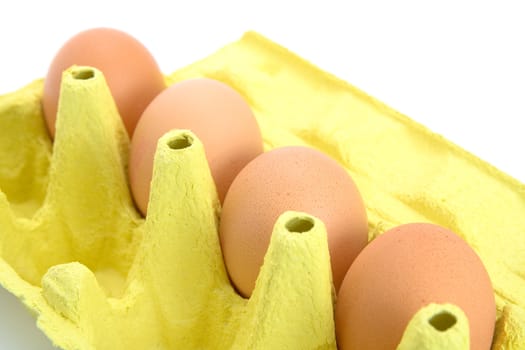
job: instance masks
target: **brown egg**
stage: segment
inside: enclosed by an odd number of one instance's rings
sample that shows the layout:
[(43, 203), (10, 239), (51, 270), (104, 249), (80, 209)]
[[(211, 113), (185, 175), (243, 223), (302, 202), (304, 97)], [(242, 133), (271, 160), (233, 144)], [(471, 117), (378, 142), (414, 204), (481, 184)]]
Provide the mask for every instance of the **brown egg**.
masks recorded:
[(55, 134), (55, 125), (62, 72), (73, 65), (92, 66), (102, 71), (129, 135), (131, 135), (139, 118), (143, 111), (152, 99), (165, 88), (164, 78), (155, 60), (150, 53), (141, 43), (131, 36), (121, 31), (109, 28), (93, 28), (79, 33), (68, 40), (57, 53), (50, 66), (45, 79), (42, 104), (48, 129), (53, 138)]
[(146, 215), (153, 169), (153, 162), (157, 141), (163, 134), (172, 129), (188, 129), (194, 132), (204, 145), (206, 155), (217, 189), (221, 202), (235, 176), (247, 163), (263, 152), (263, 143), (259, 127), (249, 105), (238, 92), (226, 84), (212, 79), (201, 78), (183, 81), (171, 86), (158, 95), (145, 110), (137, 126), (131, 142), (129, 170), (130, 183), (135, 202), (142, 213)]
[(366, 244), (368, 231), (366, 211), (360, 193), (348, 173), (337, 162), (321, 152), (307, 147), (294, 146), (274, 149), (261, 155), (248, 164), (236, 177), (227, 194), (223, 204), (220, 223), (220, 240), (225, 263), (232, 282), (242, 296), (247, 297), (251, 295), (268, 246), (275, 221), (284, 211), (291, 210), (306, 212), (321, 219), (327, 228), (328, 242), (335, 288), (338, 289), (350, 264)]
[(495, 300), (490, 279), (481, 260), (465, 241), (449, 230), (439, 226), (427, 223), (413, 223), (399, 226), (384, 233), (369, 244), (356, 259), (346, 275), (338, 295), (336, 307), (336, 331), (339, 350), (360, 349), (395, 349), (400, 341), (406, 326), (414, 314), (421, 308), (431, 303), (451, 303), (461, 308), (469, 320), (471, 349), (490, 349), (494, 328), (496, 313)]

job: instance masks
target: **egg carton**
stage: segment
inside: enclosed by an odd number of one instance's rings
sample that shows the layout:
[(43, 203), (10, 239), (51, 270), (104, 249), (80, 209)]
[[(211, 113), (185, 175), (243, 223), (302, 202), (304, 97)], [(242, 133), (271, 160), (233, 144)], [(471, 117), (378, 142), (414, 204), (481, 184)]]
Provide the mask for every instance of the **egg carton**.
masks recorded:
[[(64, 72), (55, 141), (49, 139), (41, 111), (42, 78), (0, 99), (0, 284), (19, 299), (33, 314), (37, 324), (55, 345), (63, 349), (336, 349), (333, 309), (335, 303), (324, 224), (306, 213), (288, 211), (277, 219), (269, 248), (254, 291), (249, 300), (239, 296), (231, 285), (223, 263), (217, 231), (220, 205), (200, 140), (189, 130), (172, 130), (159, 139), (147, 218), (140, 217), (134, 206), (126, 179), (129, 141), (102, 73), (92, 67), (73, 67)], [(466, 240), (482, 259), (493, 282), (497, 307), (497, 320), (493, 349), (525, 349), (525, 186), (449, 141), (257, 33), (248, 31), (243, 37), (202, 60), (165, 77), (168, 84), (195, 77), (208, 77), (225, 82), (241, 93), (250, 104), (262, 131), (266, 150), (287, 145), (307, 145), (323, 151), (341, 163), (357, 183), (367, 206), (370, 241), (388, 229), (407, 222), (430, 222), (450, 228)], [(468, 321), (460, 309), (453, 305), (430, 304), (419, 311), (408, 325), (398, 349), (468, 348)], [(441, 309), (453, 314), (458, 319), (452, 332), (434, 332), (427, 321)]]

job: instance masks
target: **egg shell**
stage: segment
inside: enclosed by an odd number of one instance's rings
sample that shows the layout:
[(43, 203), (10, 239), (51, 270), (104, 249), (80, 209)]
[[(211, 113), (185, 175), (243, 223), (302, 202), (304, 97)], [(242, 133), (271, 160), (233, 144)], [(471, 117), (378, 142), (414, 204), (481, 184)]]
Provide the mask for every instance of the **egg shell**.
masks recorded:
[(42, 101), (47, 127), (52, 137), (54, 137), (57, 108), (59, 100), (62, 72), (73, 65), (82, 66), (92, 66), (102, 71), (118, 108), (121, 117), (126, 127), (128, 134), (132, 135), (137, 122), (141, 114), (152, 99), (166, 87), (164, 77), (154, 57), (142, 43), (127, 33), (111, 28), (92, 28), (81, 32), (70, 38), (57, 52), (51, 63), (46, 76)]
[(431, 303), (449, 303), (459, 306), (467, 315), (470, 326), (470, 349), (490, 349), (496, 316), (496, 306), (491, 282), (483, 263), (469, 245), (453, 232), (443, 227), (428, 223), (412, 223), (399, 226), (384, 233), (369, 244), (356, 259), (345, 277), (338, 296), (336, 307), (336, 331), (339, 349), (394, 349), (398, 344), (409, 321), (419, 309)]
[(337, 290), (348, 268), (359, 252), (367, 244), (367, 216), (363, 201), (357, 187), (347, 172), (337, 162), (321, 152), (310, 147), (296, 146), (275, 148), (261, 155), (248, 164), (236, 177), (227, 194), (223, 204), (220, 225), (220, 239), (226, 265), (233, 283), (243, 296), (249, 296), (253, 289), (269, 243), (273, 226), (279, 215), (286, 210), (296, 210), (306, 212), (319, 218), (326, 224), (334, 285)]
[(263, 151), (263, 144), (260, 129), (249, 105), (238, 92), (226, 84), (210, 78), (196, 78), (173, 84), (156, 97), (146, 109), (140, 119), (131, 141), (130, 152), (129, 178), (134, 199), (142, 213), (146, 214), (150, 190), (155, 152), (157, 141), (163, 134), (172, 129), (188, 129), (195, 133), (204, 144), (208, 161), (217, 189), (220, 200), (222, 201), (233, 179), (244, 166)]

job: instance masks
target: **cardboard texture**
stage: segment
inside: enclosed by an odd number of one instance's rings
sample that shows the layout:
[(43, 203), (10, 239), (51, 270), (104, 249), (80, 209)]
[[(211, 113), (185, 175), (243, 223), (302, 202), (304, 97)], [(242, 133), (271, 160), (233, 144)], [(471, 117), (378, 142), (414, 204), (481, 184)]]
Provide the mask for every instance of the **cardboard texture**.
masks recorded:
[[(142, 218), (135, 209), (128, 186), (126, 171), (129, 140), (101, 72), (91, 67), (73, 67), (64, 72), (55, 142), (49, 140), (39, 104), (44, 80), (38, 79), (17, 91), (0, 97), (0, 283), (34, 313), (36, 323), (56, 345), (66, 349), (336, 349), (332, 304), (334, 300), (324, 224), (306, 213), (286, 212), (278, 219), (255, 291), (249, 300), (239, 297), (230, 284), (223, 262), (217, 232), (220, 207), (200, 140), (188, 130), (172, 130), (159, 140), (147, 219)], [(309, 145), (326, 153), (341, 163), (357, 183), (368, 209), (370, 240), (396, 225), (411, 222), (431, 222), (450, 228), (467, 241), (483, 260), (493, 283), (498, 313), (493, 349), (525, 349), (525, 185), (347, 83), (323, 71), (255, 32), (247, 32), (242, 38), (202, 60), (166, 76), (167, 84), (198, 76), (221, 80), (238, 90), (250, 104), (262, 130), (266, 150), (285, 145)], [(468, 320), (455, 305), (432, 305), (415, 314), (398, 349), (455, 347), (468, 348)], [(456, 316), (457, 325), (452, 332), (433, 332), (424, 321), (432, 311), (444, 309)], [(286, 224), (292, 220), (312, 220), (313, 228), (304, 234), (289, 232)], [(93, 77), (85, 80), (78, 72), (93, 71)]]

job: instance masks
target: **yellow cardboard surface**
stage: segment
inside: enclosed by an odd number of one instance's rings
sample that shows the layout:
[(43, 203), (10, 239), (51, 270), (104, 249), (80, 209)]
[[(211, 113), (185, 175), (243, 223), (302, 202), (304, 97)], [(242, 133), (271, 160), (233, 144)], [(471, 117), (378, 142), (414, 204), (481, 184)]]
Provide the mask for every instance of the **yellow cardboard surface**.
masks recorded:
[[(139, 216), (132, 203), (126, 176), (128, 139), (102, 74), (89, 67), (74, 67), (64, 73), (55, 142), (49, 141), (39, 104), (43, 86), (41, 78), (15, 92), (0, 97), (0, 283), (22, 301), (35, 316), (38, 326), (62, 349), (335, 349), (331, 279), (324, 227), (320, 221), (303, 213), (285, 212), (278, 221), (254, 294), (249, 300), (239, 297), (231, 287), (223, 264), (216, 230), (220, 209), (200, 141), (188, 130), (172, 131), (159, 140), (148, 219)], [(483, 260), (493, 283), (499, 313), (493, 349), (525, 349), (525, 186), (421, 125), (400, 114), (352, 86), (324, 72), (258, 34), (249, 31), (242, 39), (225, 47), (214, 54), (165, 77), (169, 84), (188, 78), (204, 76), (223, 81), (238, 90), (250, 104), (262, 129), (266, 149), (293, 144), (314, 146), (339, 161), (356, 181), (367, 206), (371, 239), (395, 225), (417, 221), (432, 222), (450, 228), (466, 240)], [(415, 334), (426, 334), (416, 313), (399, 348), (408, 349)], [(290, 232), (288, 222), (298, 219), (312, 222), (312, 230), (301, 234)], [(452, 343), (464, 345), (468, 334), (459, 331)], [(77, 72), (92, 69), (95, 77), (85, 80)], [(431, 335), (427, 344), (449, 344), (447, 339), (433, 340)]]

